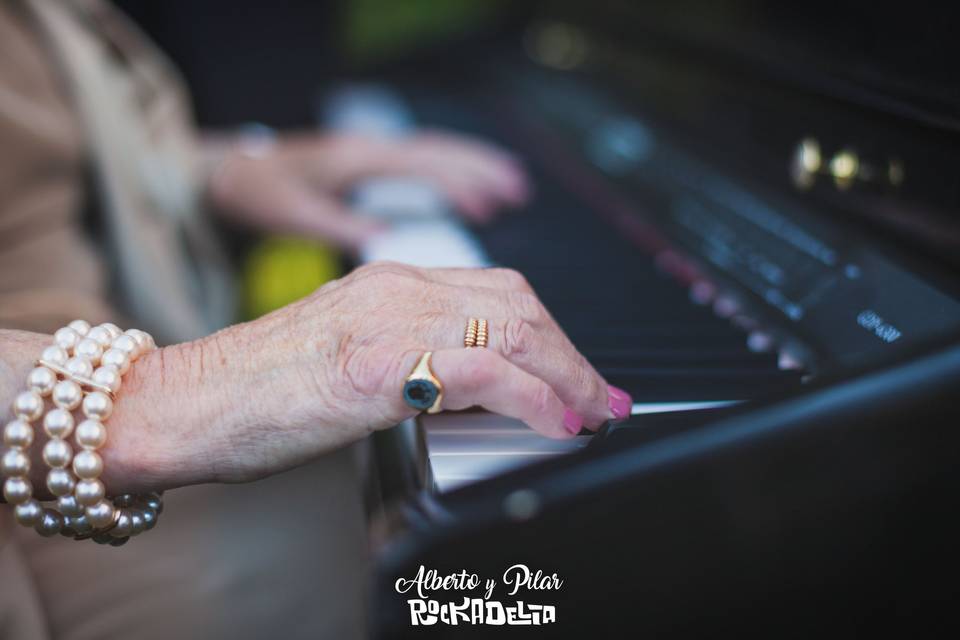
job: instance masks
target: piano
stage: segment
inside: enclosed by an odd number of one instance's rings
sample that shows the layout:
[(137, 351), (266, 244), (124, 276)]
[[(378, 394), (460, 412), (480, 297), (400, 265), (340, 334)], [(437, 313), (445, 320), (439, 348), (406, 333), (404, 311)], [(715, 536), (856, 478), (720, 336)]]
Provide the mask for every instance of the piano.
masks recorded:
[[(633, 417), (563, 442), (543, 438), (514, 421), (477, 411), (422, 416), (374, 437), (379, 546), (373, 610), (376, 637), (401, 638), (411, 634), (409, 610), (393, 583), (424, 567), (496, 577), (516, 561), (562, 576), (564, 588), (527, 599), (556, 604), (558, 621), (540, 632), (663, 637), (724, 632), (800, 636), (953, 625), (960, 453), (960, 189), (960, 92), (941, 55), (959, 53), (954, 45), (917, 39), (935, 18), (907, 19), (874, 7), (871, 21), (850, 10), (836, 10), (830, 27), (819, 28), (817, 3), (795, 13), (753, 1), (736, 10), (696, 1), (682, 11), (663, 4), (547, 2), (495, 34), (384, 70), (370, 85), (347, 87), (326, 103), (322, 117), (327, 125), (401, 135), (414, 125), (452, 128), (499, 142), (524, 159), (537, 190), (531, 205), (480, 228), (464, 226), (428, 186), (385, 178), (361, 186), (353, 196), (360, 209), (393, 222), (393, 232), (365, 249), (364, 260), (396, 260), (428, 266), (505, 266), (521, 270), (579, 349), (611, 383), (632, 393)], [(491, 628), (439, 625), (430, 631), (443, 637), (488, 637)], [(879, 41), (916, 56), (907, 61), (872, 45)], [(873, 38), (853, 35), (843, 24), (865, 27)]]

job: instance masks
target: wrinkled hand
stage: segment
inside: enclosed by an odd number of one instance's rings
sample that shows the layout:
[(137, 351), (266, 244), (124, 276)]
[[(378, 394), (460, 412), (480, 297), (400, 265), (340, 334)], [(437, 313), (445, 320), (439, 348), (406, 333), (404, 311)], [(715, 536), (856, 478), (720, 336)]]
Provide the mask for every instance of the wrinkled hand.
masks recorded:
[(457, 135), (434, 132), (426, 132), (402, 138), (390, 139), (355, 135), (303, 133), (282, 136), (272, 148), (262, 154), (252, 155), (235, 148), (228, 152), (211, 178), (208, 193), (217, 209), (240, 221), (272, 231), (302, 234), (323, 238), (347, 249), (354, 249), (382, 228), (376, 222), (353, 214), (342, 200), (345, 193), (360, 180), (374, 176), (415, 177), (432, 184), (467, 218), (480, 222), (490, 219), (499, 208), (522, 205), (528, 194), (527, 178), (518, 161), (506, 152), (486, 143)]
[[(608, 385), (571, 343), (518, 272), (502, 269), (423, 269), (391, 263), (369, 264), (319, 289), (309, 297), (255, 321), (233, 327), (201, 342), (207, 369), (191, 387), (194, 395), (219, 395), (217, 413), (191, 409), (191, 415), (206, 416), (201, 459), (218, 459), (216, 480), (246, 480), (279, 471), (393, 425), (417, 413), (402, 400), (403, 381), (425, 351), (433, 351), (432, 368), (444, 385), (443, 410), (458, 410), (476, 406), (521, 420), (549, 438), (570, 438), (584, 426), (593, 430), (609, 419), (627, 417), (630, 397)], [(463, 335), (468, 317), (486, 318), (490, 324), (488, 348), (463, 348)], [(205, 391), (209, 379), (216, 389)]]

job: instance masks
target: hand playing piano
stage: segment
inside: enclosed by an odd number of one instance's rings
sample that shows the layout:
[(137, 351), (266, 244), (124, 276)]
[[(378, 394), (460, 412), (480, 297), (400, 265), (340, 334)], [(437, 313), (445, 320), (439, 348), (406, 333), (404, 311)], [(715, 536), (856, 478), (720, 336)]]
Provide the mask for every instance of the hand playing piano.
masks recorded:
[[(302, 300), (252, 322), (232, 327), (197, 342), (169, 347), (143, 359), (116, 414), (111, 435), (115, 468), (125, 468), (124, 458), (174, 461), (183, 466), (141, 473), (145, 477), (174, 477), (157, 483), (168, 487), (189, 482), (247, 480), (277, 472), (396, 424), (417, 413), (402, 400), (403, 382), (425, 350), (433, 352), (432, 369), (444, 385), (443, 410), (459, 410), (477, 406), (521, 420), (540, 433), (551, 438), (571, 438), (583, 428), (596, 429), (607, 420), (627, 417), (632, 402), (625, 392), (611, 388), (571, 343), (518, 272), (502, 269), (424, 269), (392, 263), (373, 263), (332, 282)], [(488, 348), (463, 348), (463, 335), (468, 317), (486, 318), (490, 324)], [(151, 398), (178, 398), (178, 402), (154, 402)], [(124, 429), (128, 410), (132, 429)]]
[(478, 223), (491, 219), (500, 208), (521, 206), (526, 200), (529, 190), (526, 174), (518, 161), (507, 152), (487, 143), (458, 135), (436, 132), (424, 132), (411, 136), (393, 139), (357, 135), (304, 133), (283, 135), (273, 144), (261, 145), (254, 154), (241, 145), (226, 151), (210, 181), (208, 193), (217, 210), (234, 219), (269, 231), (302, 234), (326, 239), (346, 249), (356, 249), (381, 228), (379, 223), (354, 214), (343, 200), (349, 189), (363, 179), (376, 176), (413, 177), (434, 185), (462, 215)]

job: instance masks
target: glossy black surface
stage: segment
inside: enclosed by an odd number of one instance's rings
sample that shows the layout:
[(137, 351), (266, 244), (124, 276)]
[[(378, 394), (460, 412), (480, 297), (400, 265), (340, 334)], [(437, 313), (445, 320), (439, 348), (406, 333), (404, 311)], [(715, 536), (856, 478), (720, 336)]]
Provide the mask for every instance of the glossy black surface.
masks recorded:
[[(423, 565), (443, 572), (464, 569), (493, 577), (517, 561), (564, 576), (566, 587), (560, 594), (526, 594), (526, 600), (558, 605), (559, 625), (523, 636), (696, 637), (733, 634), (800, 637), (914, 632), (927, 623), (944, 630), (953, 624), (958, 526), (953, 513), (960, 461), (956, 395), (960, 389), (960, 353), (958, 349), (956, 182), (949, 179), (957, 145), (948, 102), (931, 109), (898, 93), (883, 104), (883, 83), (869, 84), (870, 96), (849, 93), (864, 76), (848, 75), (842, 91), (827, 83), (812, 63), (795, 75), (742, 61), (742, 51), (710, 49), (639, 19), (650, 12), (615, 2), (579, 6), (567, 14), (545, 11), (541, 24), (573, 26), (586, 39), (588, 54), (573, 70), (539, 69), (512, 49), (492, 48), (429, 81), (398, 83), (423, 123), (451, 126), (500, 141), (528, 161), (538, 196), (528, 208), (476, 233), (496, 263), (522, 270), (575, 343), (607, 377), (642, 401), (745, 399), (738, 407), (640, 417), (604, 429), (585, 450), (466, 487), (444, 496), (413, 501), (410, 529), (381, 556), (376, 620), (382, 637), (406, 637), (410, 630), (404, 600), (393, 591), (393, 581)], [(829, 155), (849, 145), (870, 161), (896, 154), (906, 161), (910, 178), (898, 187), (857, 184), (846, 191), (821, 178), (808, 190), (797, 190), (787, 172), (795, 144), (806, 135), (817, 135)], [(704, 279), (735, 300), (732, 321), (691, 302), (689, 287)], [(801, 354), (803, 367), (782, 369), (776, 352), (748, 348), (746, 333), (760, 329)], [(440, 637), (490, 637), (489, 627), (434, 628)], [(508, 506), (518, 491), (535, 498), (537, 509), (520, 518)]]

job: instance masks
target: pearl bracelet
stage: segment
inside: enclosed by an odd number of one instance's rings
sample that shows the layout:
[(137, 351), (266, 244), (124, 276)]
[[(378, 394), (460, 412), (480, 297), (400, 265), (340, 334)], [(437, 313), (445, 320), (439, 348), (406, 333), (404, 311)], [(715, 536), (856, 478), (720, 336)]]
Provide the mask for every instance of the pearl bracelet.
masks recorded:
[[(99, 543), (120, 546), (133, 536), (153, 528), (163, 508), (160, 494), (122, 495), (109, 499), (100, 477), (104, 464), (98, 452), (108, 436), (103, 422), (109, 418), (123, 375), (139, 356), (155, 348), (152, 336), (135, 328), (124, 332), (109, 322), (95, 327), (82, 320), (76, 320), (54, 333), (54, 344), (45, 348), (27, 380), (28, 389), (15, 398), (13, 406), (15, 417), (4, 429), (4, 442), (9, 448), (0, 461), (0, 471), (6, 478), (3, 489), (6, 500), (15, 505), (15, 518), (21, 525), (34, 527), (43, 537), (61, 534), (78, 540), (90, 538)], [(34, 439), (33, 423), (42, 417), (43, 427), (49, 438), (41, 454), (49, 469), (46, 479), (47, 487), (56, 498), (56, 508), (44, 507), (33, 496), (33, 488), (28, 478), (31, 462), (27, 453)], [(72, 433), (80, 450), (75, 456), (67, 439)], [(86, 418), (76, 425), (73, 413), (79, 407)], [(49, 395), (54, 407), (45, 412), (45, 399)]]

